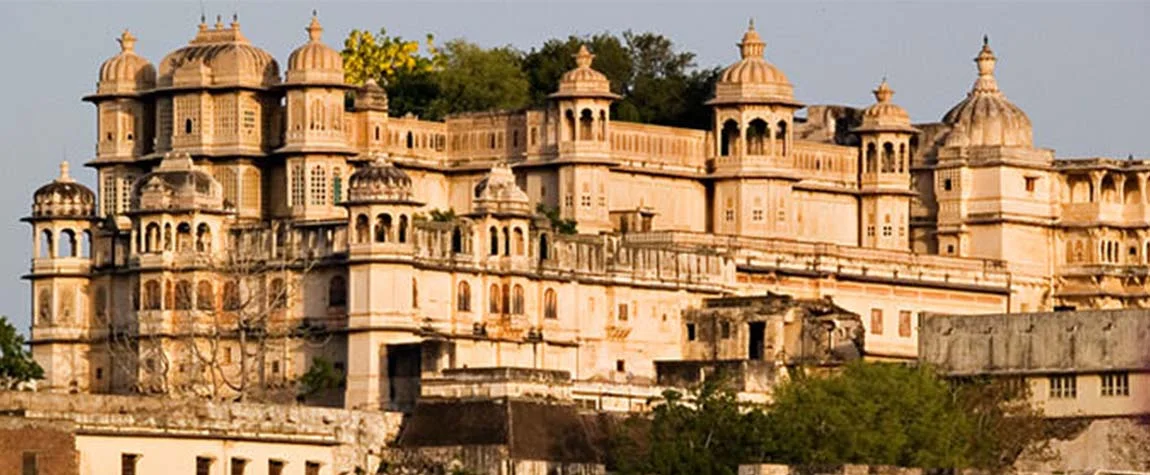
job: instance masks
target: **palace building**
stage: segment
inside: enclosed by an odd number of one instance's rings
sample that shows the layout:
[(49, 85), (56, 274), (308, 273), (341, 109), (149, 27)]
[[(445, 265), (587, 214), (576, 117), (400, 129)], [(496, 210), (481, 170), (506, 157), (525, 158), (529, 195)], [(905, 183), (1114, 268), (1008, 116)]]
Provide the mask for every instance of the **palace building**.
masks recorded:
[(323, 42), (321, 24), (313, 17), (304, 44), (291, 53), (284, 72), (270, 54), (249, 42), (237, 23), (200, 24), (191, 41), (154, 64), (134, 52), (136, 38), (124, 31), (120, 52), (101, 65), (95, 92), (85, 97), (97, 110), (96, 191), (75, 182), (65, 163), (58, 178), (36, 190), (28, 222), (33, 229), (31, 345), (52, 390), (97, 393), (192, 393), (211, 398), (258, 392), (269, 398), (295, 399), (304, 374), (326, 361), (347, 380), (307, 396), (320, 403), (370, 409), (409, 409), (426, 381), (466, 368), (519, 367), (570, 372), (575, 399), (597, 400), (613, 391), (656, 384), (656, 362), (702, 358), (697, 339), (709, 341), (744, 359), (784, 358), (762, 320), (732, 321), (738, 328), (714, 335), (685, 318), (710, 298), (779, 294), (806, 302), (833, 301), (833, 308), (855, 314), (867, 359), (915, 358), (920, 317), (933, 312), (1002, 313), (1060, 308), (1144, 307), (1150, 304), (1146, 265), (1150, 250), (1150, 162), (1102, 158), (1062, 159), (1033, 144), (1030, 119), (1000, 91), (995, 76), (996, 55), (985, 41), (977, 54), (974, 85), (940, 121), (916, 123), (893, 100), (894, 90), (885, 80), (874, 89), (875, 103), (864, 108), (803, 104), (781, 68), (766, 60), (766, 44), (752, 25), (741, 37), (738, 60), (723, 71), (712, 98), (713, 127), (699, 130), (614, 121), (609, 111), (617, 96), (584, 47), (544, 109), (460, 113), (440, 122), (388, 115), (388, 93), (376, 83), (347, 84), (340, 53)]

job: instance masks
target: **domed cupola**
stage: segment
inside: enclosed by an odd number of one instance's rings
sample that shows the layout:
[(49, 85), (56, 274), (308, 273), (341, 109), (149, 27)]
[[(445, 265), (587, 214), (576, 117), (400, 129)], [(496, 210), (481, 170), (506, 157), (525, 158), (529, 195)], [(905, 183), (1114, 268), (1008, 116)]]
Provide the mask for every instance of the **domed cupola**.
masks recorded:
[(411, 178), (402, 170), (396, 167), (380, 154), (372, 163), (360, 168), (349, 177), (348, 186), (349, 203), (387, 202), (392, 203), (414, 203), (413, 183)]
[(478, 213), (527, 215), (531, 214), (529, 197), (516, 183), (512, 170), (505, 164), (497, 164), (492, 168), (487, 177), (478, 182), (474, 188), (475, 210)]
[(945, 141), (945, 146), (987, 146), (1032, 147), (1032, 125), (1026, 114), (1018, 107), (1009, 101), (999, 89), (994, 74), (996, 58), (988, 44), (988, 40), (985, 36), (982, 48), (975, 60), (979, 76), (965, 99), (953, 107), (943, 118), (943, 122), (953, 127)]
[(213, 85), (243, 86), (262, 88), (269, 87), (279, 82), (279, 67), (270, 53), (252, 45), (241, 32), (238, 21), (233, 21), (228, 28), (218, 19), (213, 29), (201, 22), (196, 36), (187, 45), (165, 56), (159, 65), (157, 84), (162, 87), (199, 87)]
[(125, 29), (118, 40), (121, 47), (120, 53), (107, 60), (101, 65), (97, 87), (97, 94), (132, 94), (153, 88), (156, 80), (156, 71), (152, 64), (133, 50), (137, 38)]
[(792, 85), (782, 71), (764, 58), (765, 43), (755, 29), (752, 20), (739, 45), (741, 59), (723, 71), (716, 86), (715, 97), (707, 104), (763, 103), (787, 104), (797, 106), (802, 105), (794, 99)]
[(860, 126), (854, 129), (855, 132), (918, 132), (912, 125), (906, 110), (890, 101), (895, 92), (884, 79), (873, 92), (877, 102), (863, 110)]
[(45, 185), (36, 190), (33, 196), (33, 203), (32, 218), (70, 218), (87, 219), (95, 216), (95, 195), (90, 189), (71, 178), (69, 174), (69, 166), (66, 161), (60, 164), (60, 176), (52, 182)]
[(585, 44), (581, 45), (578, 53), (574, 55), (576, 68), (568, 71), (561, 76), (557, 93), (550, 94), (550, 98), (589, 97), (594, 98), (617, 99), (622, 96), (611, 92), (609, 79), (605, 75), (591, 67), (595, 55), (590, 53)]
[(221, 211), (233, 204), (224, 202), (222, 195), (222, 185), (208, 173), (201, 170), (194, 164), (190, 155), (180, 152), (169, 152), (154, 171), (143, 176), (133, 186), (131, 209), (135, 211), (151, 211), (192, 210)]
[(323, 30), (314, 11), (313, 16), (307, 29), (309, 41), (293, 51), (289, 57), (285, 84), (326, 84), (344, 86), (343, 60), (340, 53), (325, 44), (321, 41)]

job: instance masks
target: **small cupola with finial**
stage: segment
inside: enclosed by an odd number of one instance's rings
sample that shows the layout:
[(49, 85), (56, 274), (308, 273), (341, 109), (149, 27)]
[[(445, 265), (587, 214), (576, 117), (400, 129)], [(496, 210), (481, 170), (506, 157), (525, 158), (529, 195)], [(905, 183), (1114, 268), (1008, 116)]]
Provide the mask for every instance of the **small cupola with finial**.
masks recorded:
[[(859, 136), (862, 149), (862, 163), (860, 169), (864, 177), (864, 186), (875, 183), (870, 177), (876, 174), (895, 174), (904, 175), (909, 173), (909, 162), (911, 153), (911, 137), (919, 131), (911, 126), (909, 115), (903, 108), (891, 102), (894, 92), (885, 78), (873, 92), (876, 103), (863, 110), (861, 125), (852, 131)], [(896, 186), (904, 187), (906, 183), (905, 177), (891, 178)]]
[(101, 65), (97, 87), (97, 95), (115, 95), (119, 94), (132, 95), (155, 87), (156, 71), (150, 62), (135, 52), (136, 37), (129, 30), (125, 29), (117, 40), (120, 46), (120, 52), (107, 60)]
[(711, 105), (730, 104), (765, 104), (772, 103), (792, 105), (796, 107), (802, 106), (794, 98), (793, 87), (783, 72), (764, 58), (766, 44), (755, 29), (752, 19), (738, 46), (741, 57), (739, 61), (724, 69), (716, 86), (714, 98), (707, 103)]
[(343, 60), (339, 52), (328, 46), (322, 40), (323, 28), (318, 19), (317, 13), (313, 11), (311, 20), (306, 29), (308, 41), (293, 51), (289, 56), (285, 84), (326, 84), (339, 87), (344, 86)]
[(944, 142), (945, 146), (989, 146), (1032, 147), (1032, 125), (1027, 115), (1017, 106), (1008, 100), (999, 88), (995, 76), (997, 58), (990, 46), (988, 37), (984, 36), (979, 54), (973, 59), (977, 66), (978, 77), (966, 97), (947, 112), (942, 121), (952, 128)]
[(611, 92), (609, 79), (603, 74), (592, 67), (594, 56), (585, 45), (580, 45), (578, 52), (573, 55), (576, 67), (564, 73), (560, 80), (558, 91), (548, 96), (558, 108), (561, 117), (559, 142), (576, 144), (569, 147), (568, 152), (578, 154), (601, 154), (605, 152), (605, 146), (609, 133), (609, 110), (611, 103), (622, 96)]
[(87, 219), (95, 216), (95, 194), (87, 187), (75, 181), (70, 175), (70, 170), (68, 162), (61, 162), (60, 167), (60, 176), (48, 184), (42, 186), (35, 191), (32, 214), (32, 218), (64, 218)]

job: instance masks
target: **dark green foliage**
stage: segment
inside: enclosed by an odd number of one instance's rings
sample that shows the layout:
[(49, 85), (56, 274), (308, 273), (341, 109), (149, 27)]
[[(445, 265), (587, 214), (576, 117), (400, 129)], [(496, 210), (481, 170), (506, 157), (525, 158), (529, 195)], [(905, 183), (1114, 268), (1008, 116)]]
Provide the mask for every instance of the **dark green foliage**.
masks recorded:
[(510, 47), (502, 47), (486, 49), (463, 40), (454, 40), (447, 43), (444, 49), (446, 64), (435, 76), (438, 94), (430, 103), (426, 117), (437, 119), (453, 113), (473, 111), (500, 110), (515, 110), (527, 106), (529, 101), (529, 86), (527, 78), (521, 68), (521, 53)]
[(820, 377), (804, 376), (797, 370), (793, 379), (777, 388), (772, 405), (765, 408), (739, 406), (731, 390), (716, 384), (703, 385), (688, 404), (677, 394), (667, 394), (649, 419), (632, 418), (613, 437), (611, 464), (622, 473), (645, 474), (734, 473), (738, 464), (762, 462), (802, 465), (835, 465), (849, 463), (935, 468), (979, 468), (999, 470), (1011, 464), (1025, 449), (1041, 453), (1047, 436), (1041, 415), (1025, 402), (1026, 392), (1018, 386), (987, 380), (950, 383), (927, 368), (859, 362), (847, 366), (840, 372)]
[(43, 369), (34, 361), (30, 353), (25, 347), (24, 337), (17, 332), (15, 327), (4, 316), (0, 316), (0, 389), (14, 389), (21, 383), (40, 379), (44, 377)]
[(430, 220), (434, 222), (451, 222), (456, 219), (456, 215), (453, 209), (442, 210), (438, 209), (434, 209), (429, 212)]
[(570, 235), (577, 234), (577, 222), (574, 220), (561, 218), (557, 208), (550, 208), (539, 202), (535, 211), (547, 217), (550, 222), (551, 226), (557, 233)]
[(305, 374), (300, 379), (300, 395), (305, 398), (315, 396), (327, 390), (334, 389), (342, 387), (344, 380), (344, 374), (333, 366), (335, 365), (326, 358), (317, 356), (313, 358), (312, 363)]

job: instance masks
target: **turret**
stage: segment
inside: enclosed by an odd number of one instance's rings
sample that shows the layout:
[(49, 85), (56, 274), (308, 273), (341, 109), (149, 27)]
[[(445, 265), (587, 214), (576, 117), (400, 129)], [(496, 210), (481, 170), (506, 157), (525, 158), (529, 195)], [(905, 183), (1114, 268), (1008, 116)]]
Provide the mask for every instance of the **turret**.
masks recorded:
[(877, 102), (863, 111), (861, 125), (853, 130), (860, 138), (860, 189), (861, 193), (860, 246), (878, 248), (904, 250), (909, 248), (909, 211), (910, 199), (914, 194), (910, 187), (911, 138), (919, 132), (910, 125), (909, 115), (903, 108), (890, 102), (894, 92), (884, 79), (873, 92)]
[(612, 228), (609, 216), (607, 190), (610, 159), (610, 104), (621, 97), (611, 91), (608, 78), (591, 67), (594, 57), (583, 44), (575, 56), (576, 68), (565, 73), (561, 78), (558, 91), (549, 96), (555, 104), (558, 121), (558, 160), (566, 165), (559, 168), (559, 186), (562, 199), (560, 210), (563, 217), (577, 221), (581, 232), (607, 231)]
[(89, 330), (100, 322), (93, 321), (89, 297), (91, 228), (96, 222), (94, 192), (71, 179), (67, 162), (60, 165), (60, 176), (52, 182), (41, 187), (35, 192), (32, 215), (23, 219), (33, 226), (33, 256), (31, 273), (24, 277), (31, 281), (33, 300), (31, 343), (34, 358), (45, 370), (48, 380), (43, 383), (51, 390), (87, 391), (94, 377), (89, 366)]

